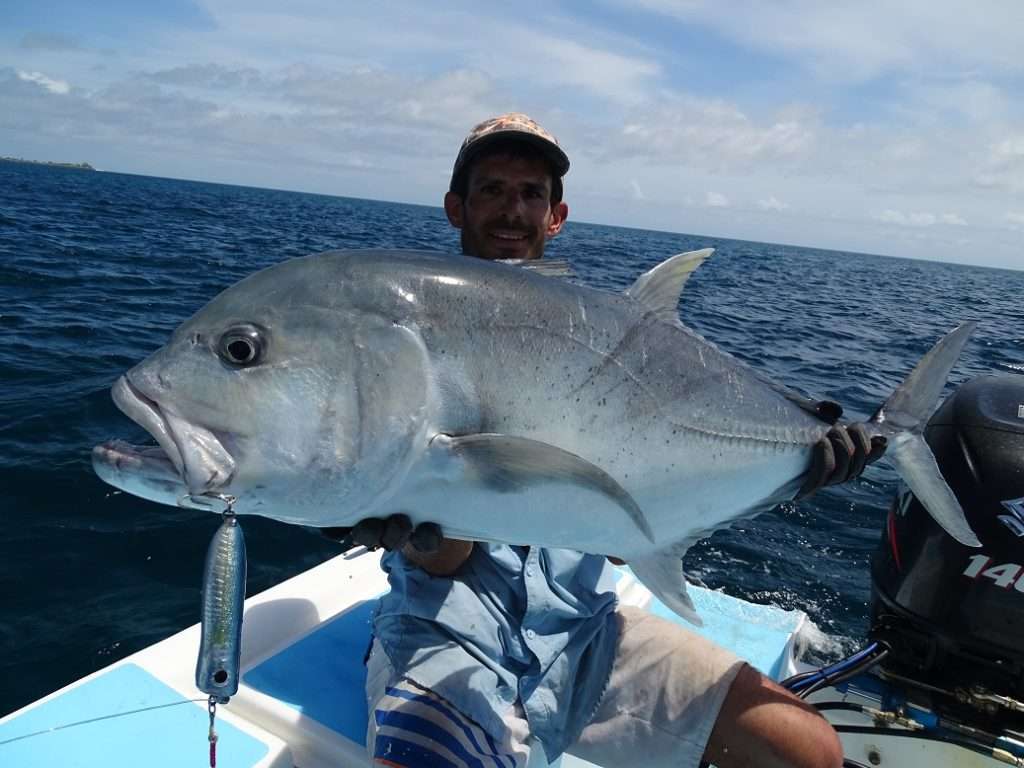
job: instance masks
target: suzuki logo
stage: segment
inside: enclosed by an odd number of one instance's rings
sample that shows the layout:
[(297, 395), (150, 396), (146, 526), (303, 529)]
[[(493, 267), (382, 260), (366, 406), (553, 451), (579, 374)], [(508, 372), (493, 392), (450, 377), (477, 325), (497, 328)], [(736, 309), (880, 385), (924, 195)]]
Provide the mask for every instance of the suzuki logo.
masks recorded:
[(1021, 498), (1001, 501), (1001, 503), (1012, 515), (999, 515), (998, 518), (1006, 527), (1018, 537), (1024, 537), (1024, 497)]

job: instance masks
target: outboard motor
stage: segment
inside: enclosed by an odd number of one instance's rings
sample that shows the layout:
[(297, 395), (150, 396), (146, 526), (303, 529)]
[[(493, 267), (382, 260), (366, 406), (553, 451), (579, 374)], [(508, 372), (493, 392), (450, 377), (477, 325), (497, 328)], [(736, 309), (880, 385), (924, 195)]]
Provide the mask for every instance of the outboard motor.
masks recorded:
[(924, 433), (942, 471), (983, 546), (977, 549), (963, 546), (944, 532), (905, 486), (894, 501), (872, 567), (871, 639), (884, 642), (891, 649), (881, 664), (880, 674), (925, 698), (933, 712), (962, 722), (1020, 730), (1024, 727), (1024, 375), (981, 375), (958, 388), (932, 416)]

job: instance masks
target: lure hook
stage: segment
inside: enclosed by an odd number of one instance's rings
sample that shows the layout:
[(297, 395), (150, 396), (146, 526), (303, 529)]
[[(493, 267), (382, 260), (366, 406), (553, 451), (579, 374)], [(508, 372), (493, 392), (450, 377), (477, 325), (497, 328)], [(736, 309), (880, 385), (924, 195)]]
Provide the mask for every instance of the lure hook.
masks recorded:
[[(234, 514), (233, 507), (237, 500), (234, 495), (209, 492), (198, 494), (185, 493), (177, 501), (177, 505), (183, 508), (214, 512), (224, 515)], [(214, 502), (219, 502), (224, 508), (218, 509)]]

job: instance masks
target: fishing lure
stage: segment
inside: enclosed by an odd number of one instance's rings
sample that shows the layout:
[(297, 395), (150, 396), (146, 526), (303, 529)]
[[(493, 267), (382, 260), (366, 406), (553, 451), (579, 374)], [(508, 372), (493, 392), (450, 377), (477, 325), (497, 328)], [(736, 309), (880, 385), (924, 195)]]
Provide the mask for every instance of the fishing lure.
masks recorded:
[(233, 499), (224, 498), (226, 506), (221, 524), (211, 540), (204, 567), (201, 607), (201, 639), (195, 675), (196, 686), (208, 696), (210, 759), (211, 768), (216, 768), (216, 737), (214, 726), (217, 704), (226, 704), (238, 689), (240, 668), (241, 632), (244, 607), (246, 572), (246, 553), (243, 533), (231, 505)]

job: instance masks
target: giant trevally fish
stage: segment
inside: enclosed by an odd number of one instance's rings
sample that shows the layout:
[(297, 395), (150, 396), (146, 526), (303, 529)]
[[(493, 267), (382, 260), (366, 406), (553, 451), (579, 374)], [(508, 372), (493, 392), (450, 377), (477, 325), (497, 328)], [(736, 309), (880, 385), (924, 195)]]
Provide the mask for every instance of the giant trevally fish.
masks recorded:
[[(168, 343), (119, 379), (112, 389), (116, 405), (155, 437), (159, 447), (138, 448), (116, 441), (95, 448), (92, 459), (100, 477), (124, 491), (162, 503), (200, 506), (210, 497), (234, 497), (233, 511), (316, 527), (352, 525), (363, 518), (405, 513), (414, 523), (435, 522), (450, 537), (564, 548), (623, 557), (651, 590), (678, 613), (694, 619), (679, 558), (690, 544), (718, 528), (792, 497), (808, 473), (814, 445), (830, 428), (761, 375), (680, 323), (677, 305), (687, 278), (711, 250), (675, 256), (644, 274), (623, 295), (600, 291), (521, 268), (457, 255), (405, 251), (338, 251), (294, 259), (260, 271), (224, 291), (174, 332)], [(966, 323), (941, 340), (871, 419), (868, 432), (889, 439), (888, 458), (945, 530), (963, 544), (979, 546), (920, 433), (972, 328)]]

